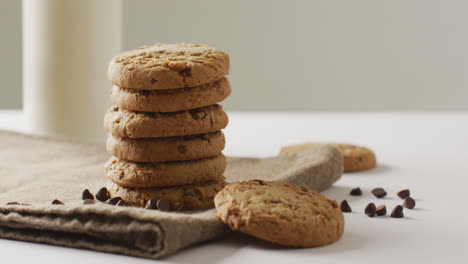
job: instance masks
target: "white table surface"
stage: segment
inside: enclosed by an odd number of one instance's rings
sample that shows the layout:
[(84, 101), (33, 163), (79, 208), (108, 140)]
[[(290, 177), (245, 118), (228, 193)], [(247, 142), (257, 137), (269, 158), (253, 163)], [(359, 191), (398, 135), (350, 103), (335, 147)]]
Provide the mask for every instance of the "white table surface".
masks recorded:
[[(259, 261), (263, 263), (460, 263), (468, 263), (466, 248), (468, 244), (468, 211), (467, 207), (468, 179), (468, 113), (230, 113), (230, 123), (225, 132), (227, 140), (225, 155), (269, 156), (277, 154), (281, 145), (311, 141), (332, 141), (349, 142), (369, 146), (376, 152), (379, 165), (377, 169), (360, 173), (346, 174), (324, 194), (339, 201), (346, 198), (355, 212), (345, 215), (345, 232), (341, 240), (329, 246), (311, 249), (291, 249), (275, 247), (244, 235), (236, 234), (224, 240), (211, 242), (192, 247), (160, 261), (162, 263), (250, 263)], [(156, 261), (90, 251), (0, 239), (0, 254), (2, 263), (35, 263), (39, 262), (58, 263), (152, 263)], [(404, 209), (405, 218), (399, 219), (384, 217), (369, 218), (363, 214), (364, 206), (372, 201), (379, 205), (385, 203), (389, 212), (396, 205), (402, 202), (394, 193), (408, 187), (417, 203), (415, 210)], [(0, 111), (0, 127), (22, 131), (24, 126), (21, 111)], [(389, 194), (386, 199), (374, 199), (369, 192), (373, 187), (383, 186)], [(360, 197), (348, 195), (350, 189), (359, 186), (365, 193)]]

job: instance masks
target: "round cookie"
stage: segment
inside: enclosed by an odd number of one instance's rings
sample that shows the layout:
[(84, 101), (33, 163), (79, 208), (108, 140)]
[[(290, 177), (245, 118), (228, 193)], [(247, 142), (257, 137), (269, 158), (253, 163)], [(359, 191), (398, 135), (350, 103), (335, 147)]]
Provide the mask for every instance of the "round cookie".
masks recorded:
[(134, 111), (151, 112), (172, 112), (203, 107), (209, 105), (215, 104), (224, 100), (231, 94), (231, 87), (227, 78), (224, 77), (211, 83), (200, 86), (189, 88), (158, 90), (140, 90), (120, 88), (116, 86), (113, 86), (111, 96), (113, 103), (122, 109)]
[(213, 132), (217, 131), (226, 127), (228, 122), (228, 117), (220, 105), (212, 105), (207, 107), (171, 113), (152, 113), (136, 112), (121, 110), (117, 107), (109, 109), (105, 114), (104, 125), (106, 130), (116, 137), (141, 138), (157, 138), (201, 134)]
[(297, 187), (279, 182), (254, 180), (243, 182), (236, 182), (228, 185), (215, 196), (215, 205), (218, 217), (232, 229), (246, 233), (267, 241), (287, 246), (300, 247), (311, 247), (327, 245), (339, 239), (344, 231), (344, 217), (336, 202), (305, 187)]
[(150, 199), (155, 199), (157, 200), (163, 198), (169, 200), (171, 206), (171, 210), (196, 210), (214, 208), (213, 197), (225, 186), (225, 182), (223, 176), (219, 180), (190, 185), (186, 185), (170, 187), (156, 188), (136, 188), (122, 187), (111, 181), (108, 181), (107, 188), (111, 197), (121, 197), (127, 205), (140, 207), (144, 207)]
[(221, 153), (224, 148), (225, 144), (224, 134), (220, 131), (217, 132), (197, 135), (161, 138), (145, 138), (141, 139), (121, 138), (117, 138), (111, 135), (108, 136), (106, 147), (108, 153), (119, 158), (132, 161), (145, 162), (154, 162), (177, 161), (189, 160), (206, 158), (215, 156)]
[(226, 167), (226, 159), (222, 153), (220, 155), (210, 158), (195, 160), (158, 163), (144, 163), (122, 160), (116, 157), (112, 157), (106, 162), (105, 167), (108, 178), (119, 185), (125, 187), (145, 188), (154, 187), (169, 186), (190, 184), (219, 179), (222, 175)]
[(111, 60), (108, 69), (108, 78), (113, 84), (122, 88), (127, 88), (149, 90), (172, 89), (177, 88), (198, 86), (215, 81), (228, 74), (230, 66), (229, 57), (226, 53), (207, 45), (179, 43), (181, 44), (158, 44), (151, 46), (146, 46), (133, 50), (122, 53)]
[[(373, 151), (368, 148), (349, 144), (335, 143), (327, 143), (327, 144), (338, 148), (343, 155), (343, 172), (353, 172), (365, 170), (374, 168), (377, 166), (376, 157)], [(304, 143), (306, 144), (295, 145), (283, 147), (280, 152), (280, 154), (296, 152), (302, 151), (308, 149), (315, 147), (324, 145), (325, 143)]]

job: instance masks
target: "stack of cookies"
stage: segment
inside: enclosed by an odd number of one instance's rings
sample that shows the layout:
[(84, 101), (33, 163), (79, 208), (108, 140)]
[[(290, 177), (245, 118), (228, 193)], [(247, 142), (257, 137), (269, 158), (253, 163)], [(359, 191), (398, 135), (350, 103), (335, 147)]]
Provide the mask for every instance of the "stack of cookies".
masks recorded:
[(184, 44), (159, 44), (122, 53), (110, 62), (108, 76), (113, 85), (111, 96), (113, 102), (116, 106), (106, 111), (104, 125), (109, 134), (107, 142), (107, 150), (112, 156), (105, 166), (109, 181), (107, 186), (111, 197), (119, 197), (128, 205), (164, 210), (191, 210), (214, 208), (213, 198), (225, 185), (223, 174), (226, 166), (226, 160), (222, 153), (225, 143), (224, 135), (220, 130), (227, 126), (228, 118), (221, 106), (217, 104), (229, 96), (231, 92), (230, 84), (225, 76), (229, 73), (229, 57), (226, 53), (206, 45)]

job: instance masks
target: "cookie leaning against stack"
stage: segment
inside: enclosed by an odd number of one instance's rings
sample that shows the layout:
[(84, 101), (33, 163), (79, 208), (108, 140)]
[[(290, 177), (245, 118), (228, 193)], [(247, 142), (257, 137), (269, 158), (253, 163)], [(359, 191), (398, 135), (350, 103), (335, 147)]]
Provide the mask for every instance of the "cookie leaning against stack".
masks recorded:
[(229, 57), (226, 53), (206, 45), (186, 44), (159, 44), (125, 52), (112, 59), (108, 71), (108, 77), (113, 85), (111, 96), (112, 102), (116, 105), (105, 113), (104, 126), (109, 133), (107, 144), (107, 150), (112, 156), (106, 164), (109, 194), (113, 197), (121, 197), (126, 204), (143, 207), (151, 200), (155, 201), (163, 199), (169, 201), (172, 210), (192, 210), (214, 208), (214, 197), (225, 185), (223, 174), (226, 166), (226, 160), (222, 153), (225, 143), (224, 135), (220, 130), (227, 126), (228, 118), (219, 103), (230, 95), (231, 89), (229, 82), (225, 76), (229, 73)]

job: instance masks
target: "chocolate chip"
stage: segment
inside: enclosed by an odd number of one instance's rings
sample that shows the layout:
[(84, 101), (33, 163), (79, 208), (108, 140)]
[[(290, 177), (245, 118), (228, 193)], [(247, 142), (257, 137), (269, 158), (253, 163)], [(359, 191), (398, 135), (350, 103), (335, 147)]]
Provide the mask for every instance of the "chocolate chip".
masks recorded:
[(87, 189), (85, 189), (82, 194), (82, 200), (88, 200), (86, 199), (94, 200), (94, 195)]
[(169, 200), (165, 199), (166, 198), (162, 198), (157, 201), (157, 208), (162, 211), (170, 211), (171, 208)]
[(191, 69), (188, 67), (187, 67), (181, 71), (179, 71), (179, 74), (183, 76), (190, 77), (191, 75)]
[(385, 205), (381, 205), (377, 207), (376, 210), (376, 215), (378, 216), (382, 216), (386, 215), (387, 212), (386, 207)]
[(355, 188), (350, 191), (350, 195), (354, 196), (358, 196), (362, 195), (362, 192), (360, 188), (358, 187), (356, 188)]
[(53, 200), (51, 204), (54, 205), (63, 205), (65, 204), (61, 201), (57, 199)]
[(112, 205), (116, 205), (118, 202), (122, 200), (122, 198), (120, 197), (115, 197), (111, 199), (107, 202)]
[(118, 111), (119, 109), (119, 107), (117, 106), (113, 108), (113, 111)]
[(120, 199), (122, 200), (120, 200), (114, 205), (117, 206), (125, 206), (125, 204), (124, 200)]
[(403, 207), (401, 205), (397, 205), (393, 210), (390, 216), (393, 218), (402, 218), (404, 216), (403, 211)]
[(13, 202), (9, 202), (5, 205), (20, 205), (20, 203), (15, 201)]
[(409, 209), (413, 209), (414, 208), (416, 204), (414, 199), (410, 197), (406, 197), (403, 203), (403, 207), (405, 207)]
[(151, 84), (154, 84), (158, 81), (156, 79), (152, 78), (151, 80)]
[(365, 210), (365, 214), (369, 216), (370, 217), (374, 217), (376, 213), (376, 207), (374, 203), (370, 203), (366, 206)]
[(410, 196), (410, 192), (409, 189), (405, 189), (400, 191), (396, 194), (402, 199), (406, 199), (405, 198)]
[(87, 200), (84, 200), (83, 204), (86, 205), (96, 204), (95, 203), (95, 201), (90, 199), (85, 199)]
[(179, 145), (178, 147), (178, 151), (183, 154), (185, 154), (187, 151), (187, 147), (184, 145)]
[(96, 194), (96, 199), (103, 202), (107, 201), (109, 199), (109, 195), (108, 191), (106, 187), (104, 187), (100, 189)]
[(145, 209), (150, 209), (152, 210), (157, 209), (157, 200), (153, 199), (150, 199), (147, 203), (145, 207)]
[(352, 210), (350, 206), (346, 200), (343, 200), (340, 204), (340, 208), (342, 212), (352, 212)]
[(378, 198), (382, 198), (386, 196), (387, 195), (386, 191), (382, 188), (378, 187), (380, 188), (376, 188), (371, 191), (372, 194)]

